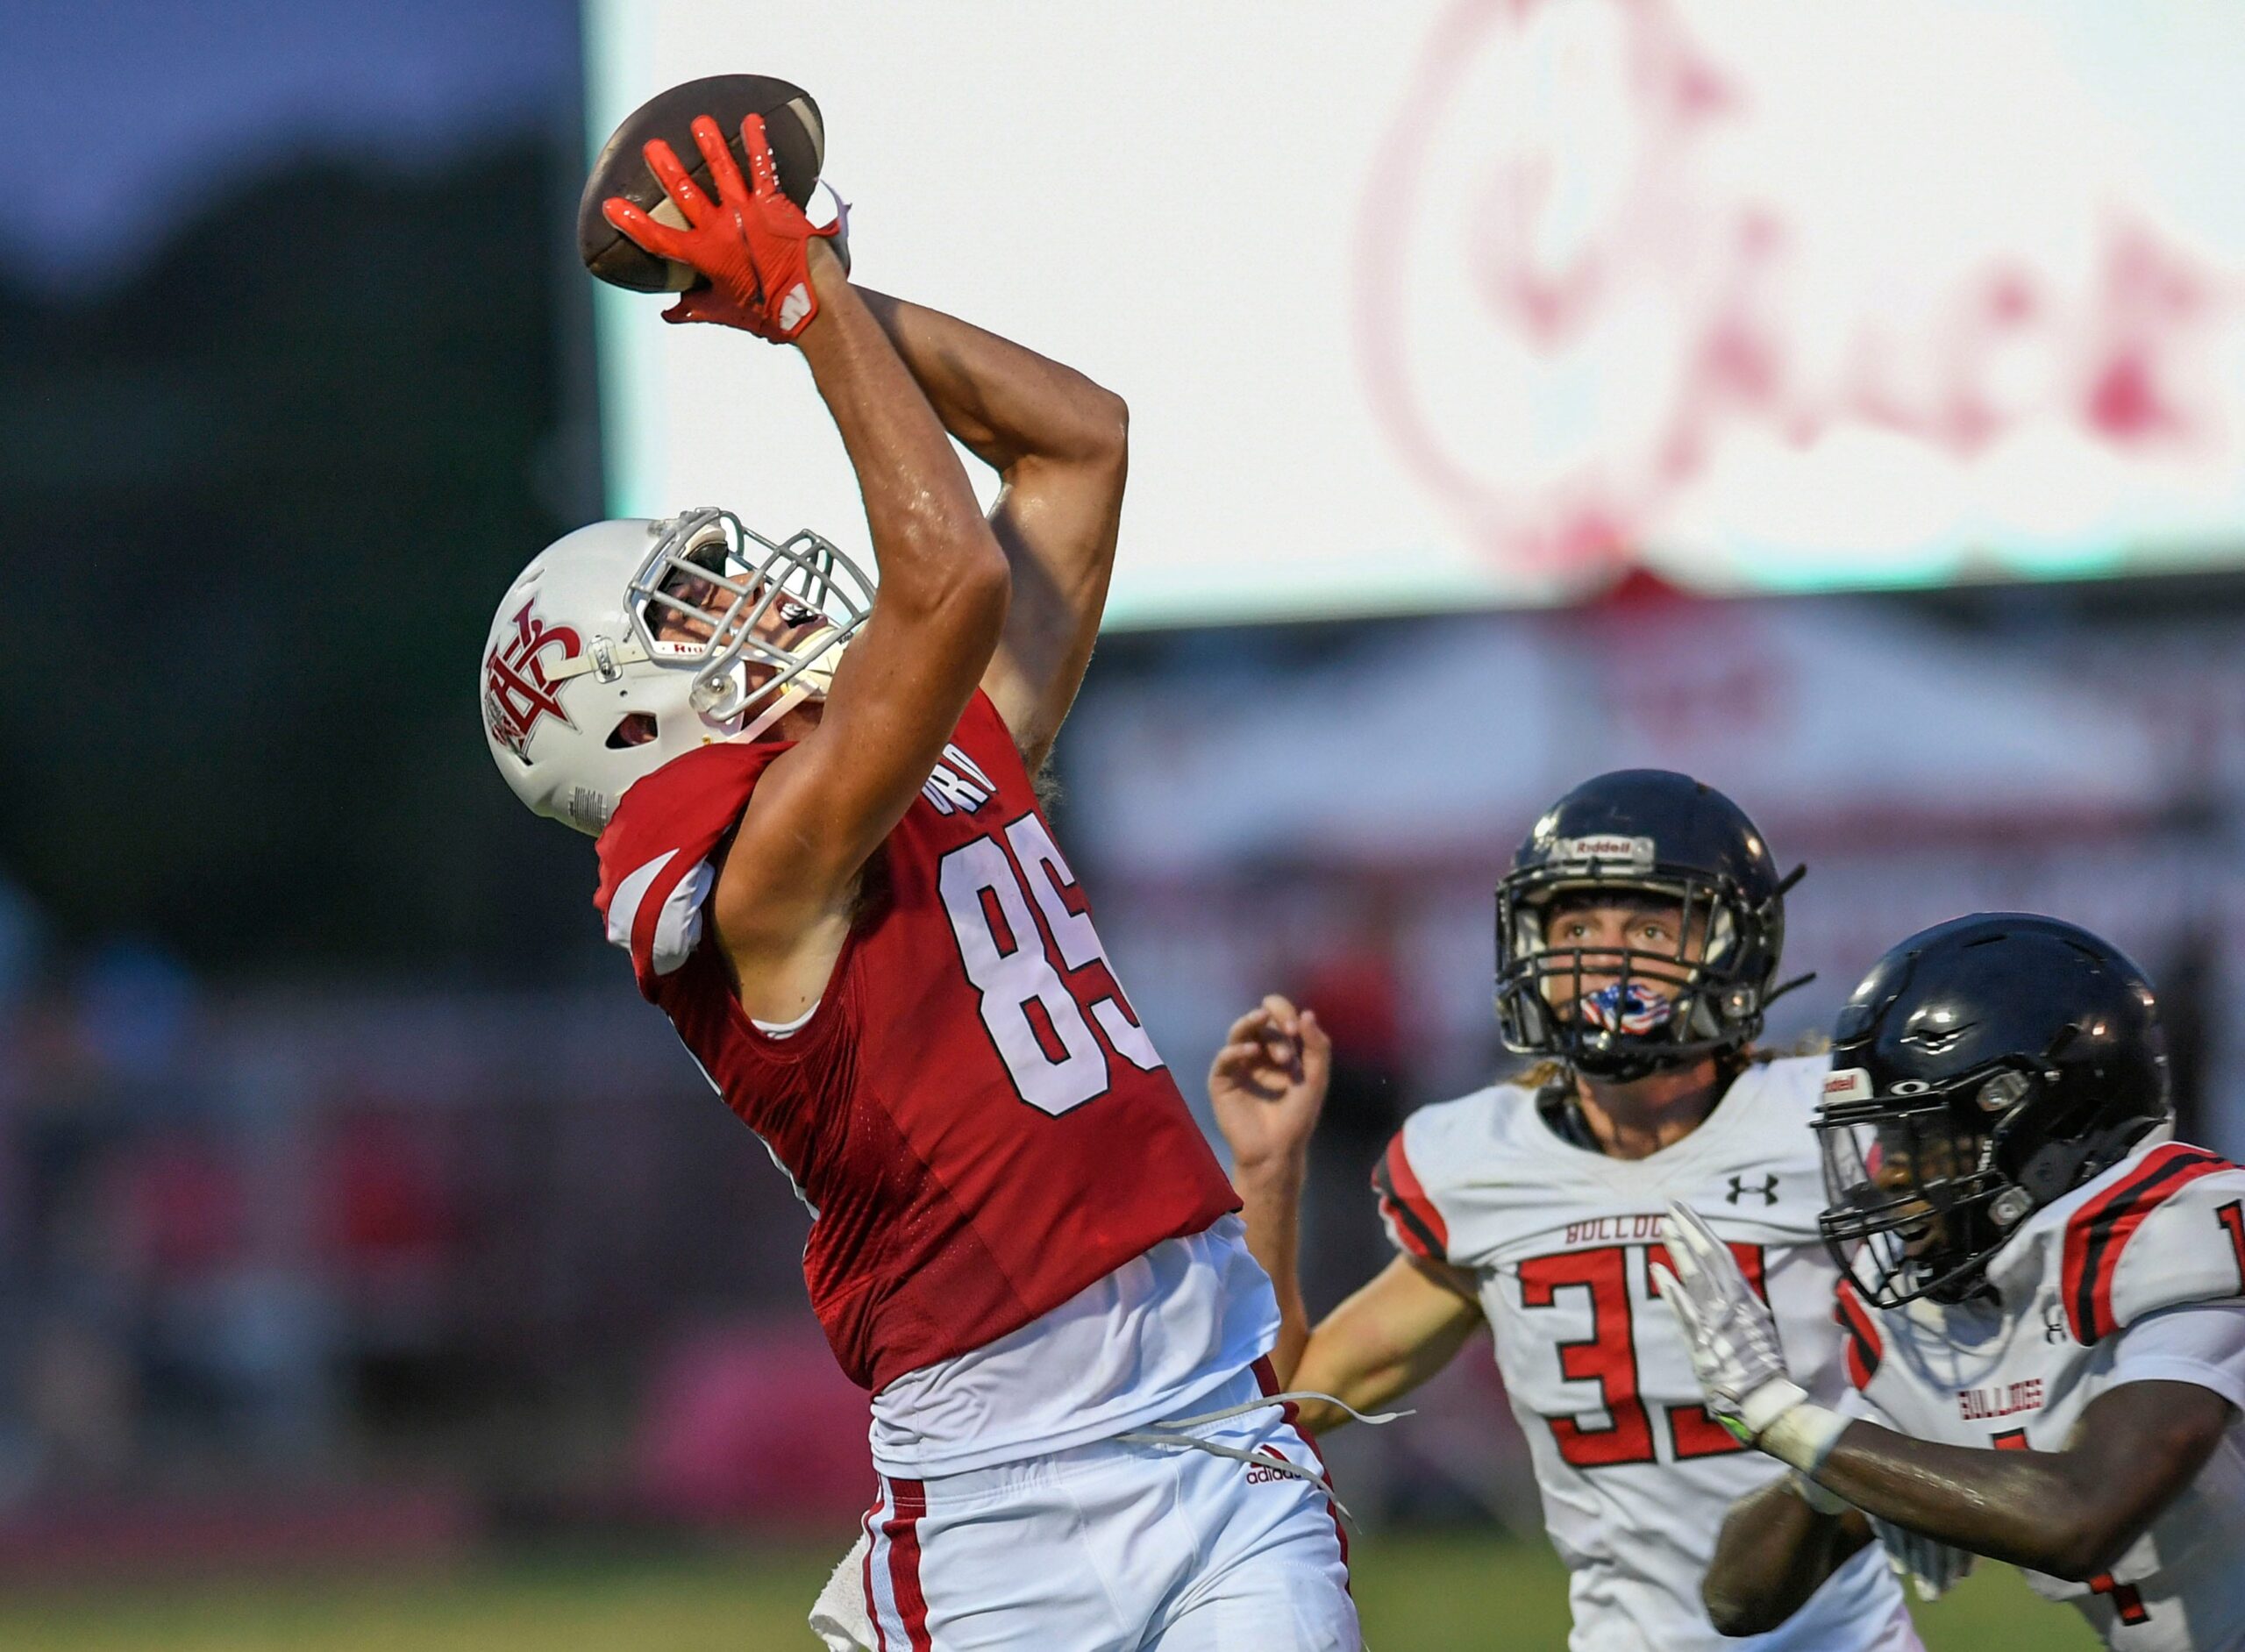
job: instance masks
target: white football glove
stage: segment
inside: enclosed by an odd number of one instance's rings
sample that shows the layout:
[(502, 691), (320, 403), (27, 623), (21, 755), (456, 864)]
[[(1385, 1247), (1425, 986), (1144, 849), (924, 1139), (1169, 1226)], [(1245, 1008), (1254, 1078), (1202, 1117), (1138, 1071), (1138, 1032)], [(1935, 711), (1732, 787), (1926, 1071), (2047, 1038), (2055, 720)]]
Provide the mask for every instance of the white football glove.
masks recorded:
[(1921, 1600), (1935, 1600), (1972, 1570), (1978, 1556), (1936, 1540), (1867, 1515), (1886, 1552), (1890, 1565), (1897, 1576), (1910, 1579)]
[(1656, 1286), (1676, 1315), (1711, 1413), (1736, 1436), (1812, 1476), (1845, 1425), (1834, 1413), (1816, 1405), (1788, 1375), (1771, 1310), (1748, 1283), (1728, 1247), (1688, 1204), (1671, 1203), (1666, 1219), (1666, 1246), (1673, 1269), (1653, 1265)]

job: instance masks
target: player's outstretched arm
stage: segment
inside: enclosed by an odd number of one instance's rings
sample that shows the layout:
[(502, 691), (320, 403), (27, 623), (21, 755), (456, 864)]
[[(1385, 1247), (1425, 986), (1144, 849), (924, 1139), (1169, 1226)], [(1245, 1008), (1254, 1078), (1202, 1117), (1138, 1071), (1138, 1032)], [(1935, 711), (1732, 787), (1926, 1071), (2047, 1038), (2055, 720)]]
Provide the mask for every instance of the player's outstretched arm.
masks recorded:
[[(1472, 1275), (1437, 1261), (1402, 1257), (1312, 1330), (1299, 1283), (1298, 1235), (1308, 1151), (1330, 1080), (1331, 1043), (1315, 1015), (1275, 993), (1234, 1022), (1210, 1069), (1209, 1091), (1215, 1120), (1233, 1155), (1233, 1183), (1242, 1197), (1249, 1247), (1272, 1278), (1283, 1321), (1272, 1365), (1283, 1386), (1330, 1394), (1361, 1411), (1372, 1412), (1436, 1374), (1453, 1356), (1482, 1319)], [(1345, 1410), (1308, 1400), (1300, 1409), (1301, 1425), (1315, 1433), (1350, 1421)]]
[[(1359, 1412), (1374, 1413), (1429, 1379), (1446, 1366), (1485, 1321), (1471, 1274), (1450, 1264), (1412, 1255), (1398, 1255), (1382, 1272), (1342, 1303), (1312, 1331), (1288, 1386), (1335, 1396)], [(1327, 1431), (1351, 1421), (1346, 1412), (1310, 1400), (1301, 1406), (1302, 1426), (1314, 1432)]]
[(719, 873), (708, 910), (752, 1014), (790, 1017), (818, 997), (842, 940), (860, 871), (924, 782), (987, 665), (1003, 624), (1011, 582), (1007, 563), (937, 416), (830, 248), (780, 191), (760, 119), (751, 115), (741, 128), (753, 182), (743, 178), (716, 123), (704, 116), (692, 128), (718, 196), (710, 201), (662, 143), (649, 144), (646, 157), (688, 226), (679, 231), (618, 199), (606, 203), (609, 219), (648, 251), (688, 262), (710, 280), (711, 294), (701, 310), (672, 311), (674, 320), (716, 319), (801, 348), (859, 481), (880, 580), (869, 617), (841, 661), (816, 729), (774, 761), (760, 780)]
[(2209, 1389), (2185, 1382), (2147, 1380), (2114, 1387), (2085, 1407), (2063, 1451), (1976, 1449), (1921, 1441), (1864, 1421), (1850, 1423), (1815, 1474), (1818, 1483), (1863, 1511), (1959, 1548), (2069, 1580), (2084, 1581), (2106, 1570), (2199, 1473), (2235, 1416), (2230, 1401)]
[(1008, 622), (983, 682), (1033, 773), (1047, 755), (1087, 666), (1104, 604), (1115, 553), (1127, 466), (1127, 412), (1122, 400), (1070, 367), (948, 315), (862, 288), (859, 292), (949, 433), (1000, 474), (1003, 488), (989, 519), (1013, 573)]
[(1724, 1635), (1741, 1636), (1773, 1632), (1805, 1605), (1828, 1577), (1873, 1538), (1868, 1521), (1854, 1510), (1829, 1515), (1812, 1507), (1799, 1492), (1793, 1477), (1786, 1475), (1738, 1500), (1727, 1517), (1701, 1590), (1713, 1626)]
[(1008, 610), (1008, 569), (942, 428), (880, 328), (849, 285), (835, 256), (821, 245), (811, 254), (821, 313), (797, 341), (843, 440), (860, 486), (880, 580), (869, 617), (842, 659), (816, 729), (771, 765), (755, 794), (715, 890), (714, 918), (729, 951), (788, 947), (810, 921), (846, 902), (861, 866), (901, 818), (938, 758), (988, 663)]

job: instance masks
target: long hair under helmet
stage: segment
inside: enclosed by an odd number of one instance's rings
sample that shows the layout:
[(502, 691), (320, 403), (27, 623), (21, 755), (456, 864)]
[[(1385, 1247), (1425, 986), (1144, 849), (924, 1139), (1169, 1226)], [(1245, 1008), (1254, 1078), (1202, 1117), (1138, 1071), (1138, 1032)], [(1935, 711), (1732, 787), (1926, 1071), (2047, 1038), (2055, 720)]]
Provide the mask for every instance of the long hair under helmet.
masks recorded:
[[(499, 607), (483, 654), (479, 691), (488, 748), (509, 787), (532, 811), (597, 835), (630, 785), (684, 752), (719, 741), (755, 739), (808, 696), (826, 692), (847, 641), (871, 612), (873, 582), (832, 543), (807, 530), (778, 543), (747, 530), (731, 512), (703, 507), (666, 520), (615, 519), (584, 526), (547, 546), (513, 582)], [(699, 625), (708, 635), (686, 640), (658, 637), (666, 617)], [(791, 629), (816, 626), (785, 646), (764, 635), (770, 616)]]
[[(1509, 1050), (1550, 1057), (1594, 1079), (1621, 1083), (1714, 1055), (1737, 1051), (1758, 1034), (1769, 1003), (1805, 979), (1776, 985), (1784, 932), (1784, 895), (1806, 869), (1783, 876), (1754, 823), (1723, 794), (1683, 773), (1629, 769), (1600, 775), (1561, 798), (1536, 822), (1496, 890), (1496, 1004), (1502, 1036)], [(1552, 917), (1571, 904), (1633, 899), (1674, 905), (1682, 916), (1675, 949), (1561, 947), (1553, 943)], [(1699, 958), (1688, 956), (1698, 935), (1705, 936)]]

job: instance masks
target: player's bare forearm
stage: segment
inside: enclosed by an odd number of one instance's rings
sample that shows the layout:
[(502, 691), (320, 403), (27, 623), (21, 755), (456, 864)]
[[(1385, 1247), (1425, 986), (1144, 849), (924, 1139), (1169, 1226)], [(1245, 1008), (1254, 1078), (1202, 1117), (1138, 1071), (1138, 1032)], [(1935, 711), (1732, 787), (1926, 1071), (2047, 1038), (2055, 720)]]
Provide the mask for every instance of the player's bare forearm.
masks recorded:
[[(1400, 1257), (1316, 1325), (1304, 1348), (1291, 1387), (1331, 1394), (1360, 1411), (1374, 1411), (1422, 1384), (1443, 1368), (1484, 1321), (1468, 1277), (1460, 1271), (1412, 1257)], [(1300, 1414), (1304, 1427), (1316, 1433), (1339, 1427), (1350, 1420), (1345, 1410), (1306, 1401)]]
[(2149, 1381), (2125, 1385), (2098, 1398), (2084, 1413), (2065, 1450), (2055, 1452), (1970, 1449), (1917, 1440), (1862, 1421), (1850, 1425), (1815, 1475), (1821, 1484), (1866, 1513), (1964, 1549), (2077, 1582), (2106, 1571), (2196, 1474), (2218, 1444), (2234, 1413), (2228, 1402), (2209, 1390), (2185, 1383)]
[(1113, 565), (1127, 469), (1127, 410), (1121, 399), (1071, 368), (953, 317), (862, 288), (860, 294), (949, 432), (1001, 474), (1004, 488), (990, 521), (1013, 573), (1013, 607), (986, 686), (1033, 769), (1048, 751), (1088, 663)]
[(1330, 1079), (1332, 1044), (1314, 1011), (1300, 1008), (1282, 994), (1272, 993), (1232, 1022), (1209, 1067), (1208, 1094), (1215, 1120), (1232, 1155), (1234, 1187), (1241, 1196), (1250, 1250), (1272, 1280), (1282, 1321), (1272, 1359), (1282, 1384), (1291, 1382), (1310, 1328), (1298, 1279), (1299, 1213), (1308, 1173), (1308, 1150)]
[(830, 251), (819, 244), (809, 255), (821, 313), (797, 341), (844, 442), (863, 495), (880, 576), (880, 601), (916, 603), (938, 597), (959, 573), (993, 547), (976, 499), (932, 408), (868, 307), (851, 287)]
[(1281, 1386), (1291, 1386), (1311, 1329), (1299, 1280), (1299, 1217), (1307, 1167), (1299, 1155), (1266, 1166), (1236, 1164), (1232, 1181), (1242, 1200), (1249, 1250), (1271, 1278), (1280, 1314), (1279, 1336), (1270, 1357)]
[(713, 908), (719, 936), (744, 985), (788, 964), (805, 931), (847, 905), (859, 870), (916, 796), (986, 669), (1004, 620), (1010, 576), (955, 452), (921, 391), (823, 244), (813, 246), (809, 261), (820, 309), (797, 340), (858, 474), (880, 578), (871, 614), (840, 663), (817, 730), (771, 765), (721, 871)]
[(1858, 1515), (1827, 1515), (1814, 1510), (1792, 1490), (1789, 1474), (1737, 1501), (1726, 1519), (1701, 1593), (1714, 1627), (1728, 1636), (1771, 1633), (1787, 1620), (1842, 1564), (1873, 1538), (1868, 1524)]
[(948, 431), (1003, 475), (1028, 459), (1110, 465), (1122, 445), (1124, 409), (1121, 400), (1081, 374), (1026, 347), (943, 312), (860, 287), (855, 290), (880, 324)]
[(1814, 1478), (1829, 1491), (1877, 1516), (1968, 1550), (2061, 1577), (2087, 1577), (2100, 1569), (2111, 1556), (2090, 1553), (2088, 1504), (2094, 1494), (2072, 1455), (1963, 1448), (1916, 1440), (1868, 1422), (1851, 1423)]

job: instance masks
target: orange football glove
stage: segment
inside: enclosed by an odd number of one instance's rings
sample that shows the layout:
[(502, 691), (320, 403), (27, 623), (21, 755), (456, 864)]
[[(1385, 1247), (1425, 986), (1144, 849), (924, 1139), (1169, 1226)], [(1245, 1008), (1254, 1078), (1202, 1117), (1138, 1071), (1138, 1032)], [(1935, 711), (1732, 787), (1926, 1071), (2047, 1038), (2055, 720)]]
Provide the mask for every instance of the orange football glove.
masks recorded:
[(666, 141), (652, 139), (643, 150), (647, 163), (688, 224), (682, 230), (660, 224), (622, 196), (605, 201), (603, 214), (616, 229), (649, 253), (689, 265), (711, 283), (685, 294), (663, 317), (671, 323), (705, 322), (734, 326), (780, 344), (795, 339), (818, 314), (818, 300), (808, 270), (809, 244), (812, 239), (833, 236), (839, 224), (816, 229), (780, 189), (760, 116), (745, 117), (740, 129), (754, 184), (745, 182), (714, 118), (697, 117), (691, 128), (718, 195), (715, 203), (693, 182)]

